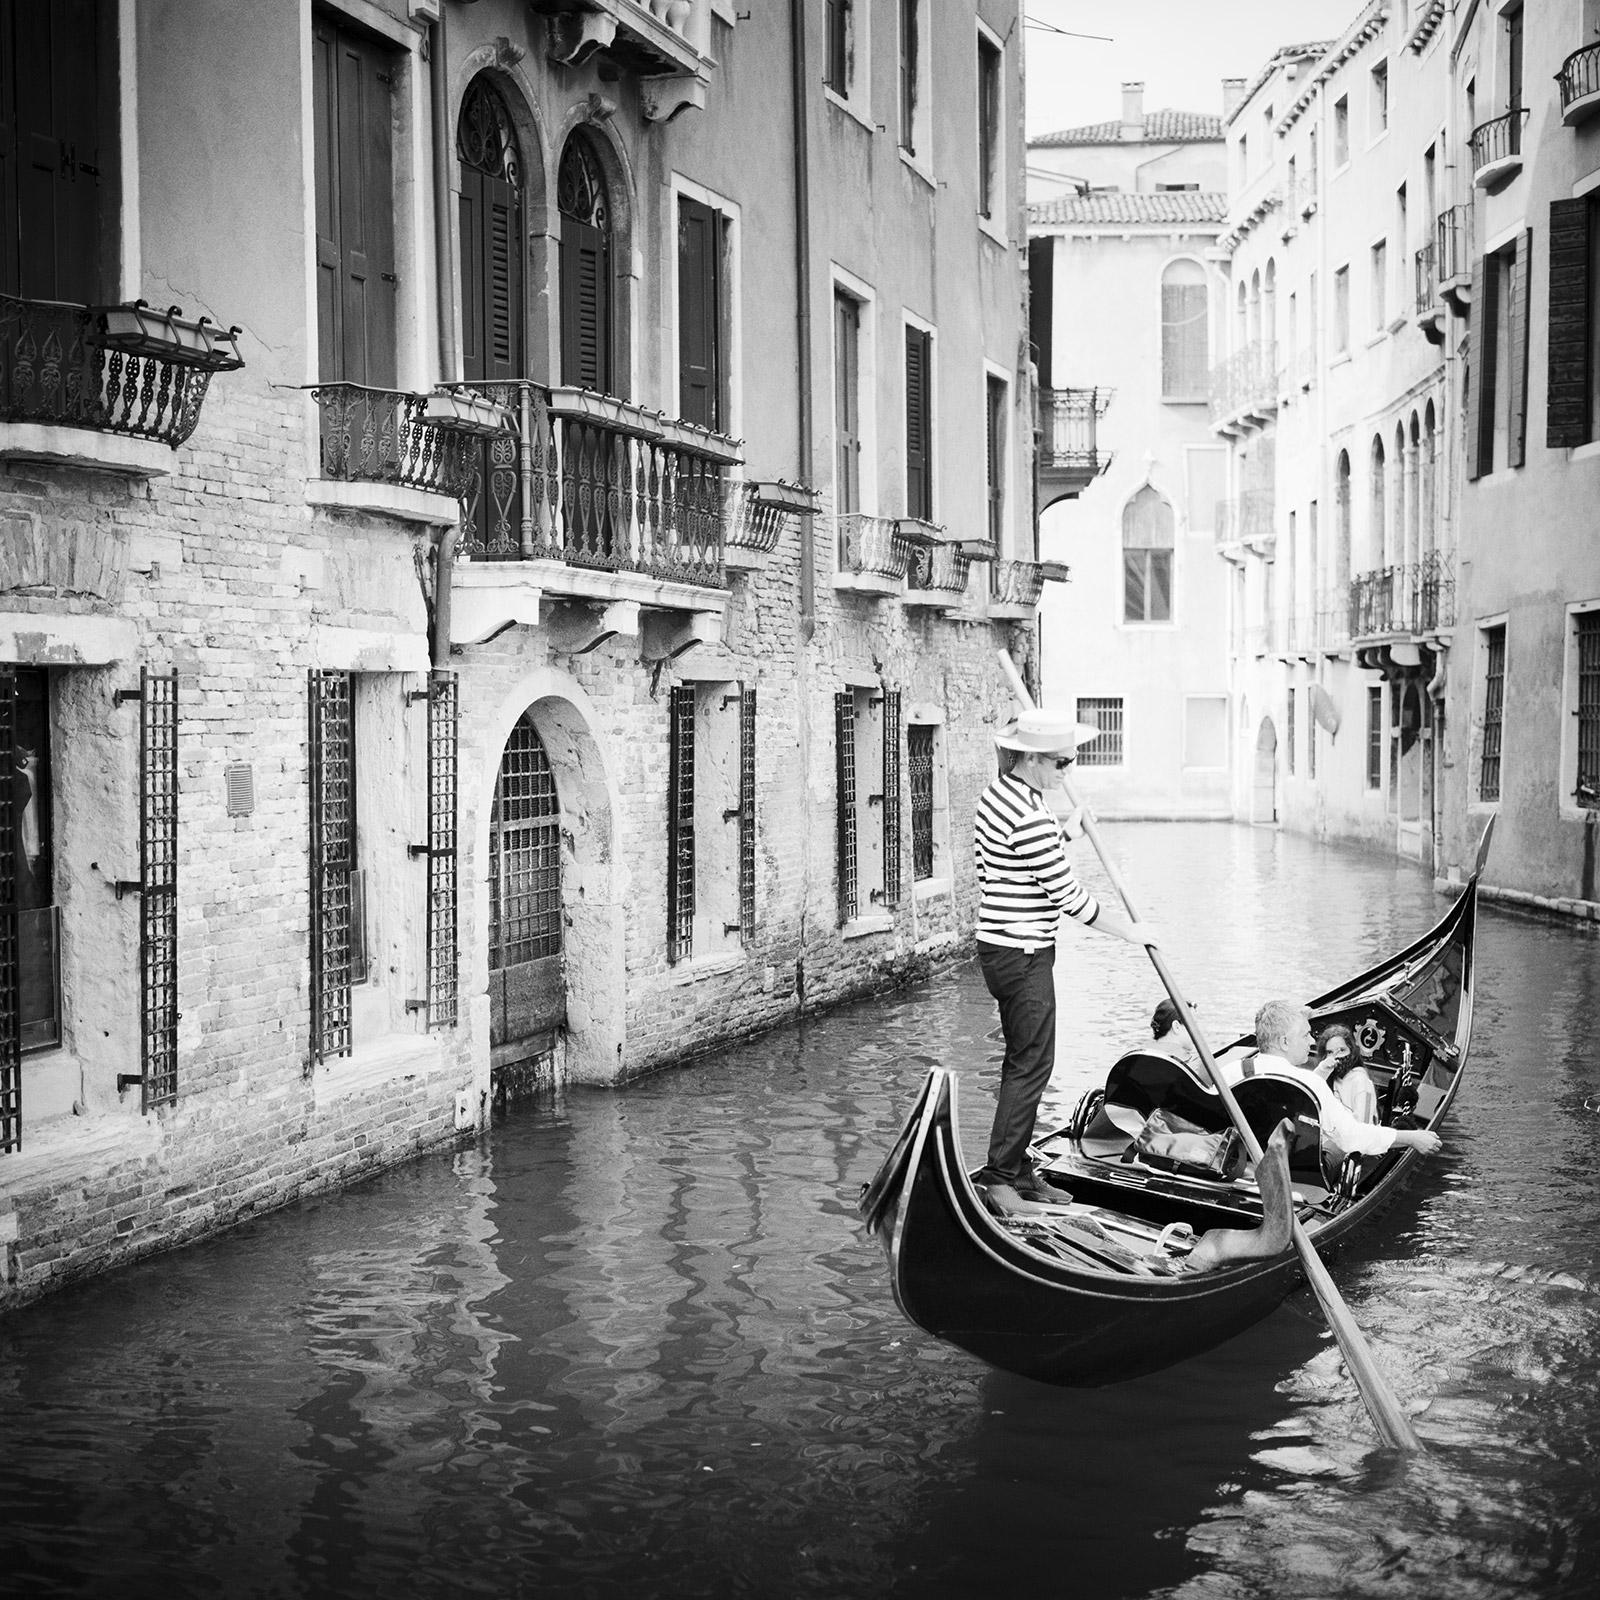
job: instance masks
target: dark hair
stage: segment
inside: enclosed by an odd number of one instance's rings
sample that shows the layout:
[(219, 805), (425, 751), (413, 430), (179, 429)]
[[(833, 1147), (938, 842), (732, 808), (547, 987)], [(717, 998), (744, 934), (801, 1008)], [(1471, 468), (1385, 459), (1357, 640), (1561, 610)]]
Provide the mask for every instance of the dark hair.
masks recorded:
[(1178, 1018), (1177, 1007), (1169, 997), (1160, 1001), (1153, 1012), (1150, 1024), (1153, 1037), (1159, 1040), (1172, 1030)]
[(1348, 1046), (1347, 1053), (1330, 1073), (1328, 1079), (1330, 1086), (1336, 1084), (1354, 1067), (1361, 1064), (1361, 1053), (1353, 1030), (1345, 1023), (1334, 1023), (1325, 1028), (1317, 1038), (1315, 1046), (1319, 1059), (1326, 1055), (1329, 1044), (1334, 1038), (1342, 1038)]

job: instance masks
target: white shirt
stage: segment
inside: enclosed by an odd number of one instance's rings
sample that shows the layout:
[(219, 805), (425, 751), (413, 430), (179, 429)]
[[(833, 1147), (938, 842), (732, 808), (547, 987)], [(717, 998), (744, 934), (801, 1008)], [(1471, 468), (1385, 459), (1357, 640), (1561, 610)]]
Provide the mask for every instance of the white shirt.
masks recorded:
[[(1316, 1100), (1321, 1131), (1343, 1154), (1383, 1155), (1394, 1146), (1397, 1130), (1359, 1121), (1342, 1103), (1324, 1080), (1313, 1070), (1292, 1065), (1284, 1058), (1260, 1051), (1254, 1058), (1253, 1070), (1288, 1078), (1306, 1087)], [(1221, 1064), (1231, 1086), (1243, 1080), (1246, 1075), (1240, 1062), (1230, 1061)]]

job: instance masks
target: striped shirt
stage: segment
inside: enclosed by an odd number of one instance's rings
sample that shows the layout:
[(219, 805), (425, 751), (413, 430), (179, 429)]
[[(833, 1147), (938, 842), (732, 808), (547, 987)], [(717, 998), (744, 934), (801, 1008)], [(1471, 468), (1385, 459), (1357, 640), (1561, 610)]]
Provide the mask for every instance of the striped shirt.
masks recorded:
[(1039, 792), (1013, 775), (997, 777), (984, 791), (977, 806), (974, 830), (974, 856), (981, 894), (976, 933), (980, 942), (1029, 951), (1053, 945), (1062, 913), (1089, 926), (1099, 915), (1099, 903), (1074, 877), (1058, 821)]

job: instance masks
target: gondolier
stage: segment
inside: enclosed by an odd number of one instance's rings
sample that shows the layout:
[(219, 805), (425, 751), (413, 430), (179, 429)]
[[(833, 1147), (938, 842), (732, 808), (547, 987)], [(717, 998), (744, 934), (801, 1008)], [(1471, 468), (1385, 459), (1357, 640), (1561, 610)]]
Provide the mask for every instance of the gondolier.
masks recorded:
[(1042, 710), (1026, 709), (996, 736), (1003, 771), (981, 795), (975, 814), (974, 855), (981, 893), (976, 933), (984, 982), (998, 1003), (1005, 1046), (998, 1099), (986, 1164), (977, 1182), (1028, 1199), (1058, 1201), (1062, 1195), (1034, 1171), (1029, 1154), (1038, 1106), (1054, 1066), (1056, 1006), (1053, 974), (1057, 933), (1062, 915), (1137, 945), (1156, 945), (1148, 930), (1101, 905), (1076, 879), (1067, 855), (1062, 829), (1044, 795), (1059, 784), (1061, 772), (1074, 761), (1077, 743), (1097, 736), (1100, 730)]

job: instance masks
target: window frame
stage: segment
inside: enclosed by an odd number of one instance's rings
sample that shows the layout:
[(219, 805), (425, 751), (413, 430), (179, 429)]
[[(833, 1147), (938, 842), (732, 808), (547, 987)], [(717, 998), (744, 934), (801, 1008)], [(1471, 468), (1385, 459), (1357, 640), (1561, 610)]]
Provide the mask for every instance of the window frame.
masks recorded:
[(976, 25), (977, 170), (976, 207), (980, 227), (1003, 244), (1009, 212), (1007, 147), (1005, 134), (1007, 99), (1005, 77), (1006, 54), (1004, 41), (979, 18)]
[[(1509, 620), (1503, 615), (1479, 620), (1474, 667), (1470, 808), (1492, 808), (1503, 803), (1507, 724), (1504, 713), (1509, 660)], [(1493, 793), (1486, 792), (1489, 762), (1494, 762)]]
[[(1559, 814), (1566, 821), (1586, 821), (1600, 810), (1600, 596), (1566, 605), (1565, 624)], [(1575, 793), (1588, 768), (1595, 797), (1586, 803)], [(1585, 632), (1591, 636), (1587, 652), (1583, 649)]]
[[(876, 515), (880, 502), (877, 391), (877, 302), (874, 288), (836, 263), (831, 266), (831, 280), (835, 304), (840, 296), (855, 300), (858, 309), (856, 395), (858, 426), (857, 481), (857, 505), (850, 509)], [(831, 397), (834, 434), (833, 466), (835, 487), (835, 517), (841, 514), (837, 493), (839, 423), (838, 404), (839, 353), (836, 322), (830, 324), (831, 355), (834, 386)]]
[[(939, 343), (935, 327), (906, 309), (902, 314), (902, 338), (900, 372), (903, 458), (902, 503), (906, 517), (932, 523), (937, 522), (939, 509), (938, 470), (939, 385), (938, 381)], [(923, 386), (925, 402), (921, 419), (925, 443), (922, 471), (926, 481), (923, 496), (913, 500), (913, 453), (911, 449), (912, 401), (910, 385), (911, 343), (914, 338), (919, 339), (925, 352)]]
[[(1164, 404), (1188, 404), (1206, 402), (1209, 396), (1210, 353), (1210, 283), (1204, 262), (1189, 254), (1175, 255), (1163, 264), (1158, 284), (1161, 331), (1161, 399)], [(1184, 321), (1176, 320), (1169, 310), (1168, 291), (1173, 288), (1184, 290), (1200, 289), (1202, 303), (1197, 325), (1199, 330), (1199, 360), (1193, 376), (1195, 387), (1189, 390), (1175, 389), (1169, 381), (1173, 367), (1185, 364), (1169, 359), (1168, 330), (1196, 323), (1192, 311)], [(1193, 266), (1201, 275), (1198, 283), (1168, 283), (1169, 276), (1176, 268)], [(1193, 366), (1191, 349), (1185, 359)]]
[(669, 182), (674, 246), (669, 250), (671, 281), (669, 291), (675, 396), (678, 417), (686, 419), (683, 360), (683, 298), (685, 289), (680, 238), (685, 201), (706, 209), (717, 219), (718, 247), (716, 342), (719, 423), (711, 430), (729, 437), (739, 437), (743, 425), (742, 350), (742, 213), (740, 204), (673, 171)]
[[(1120, 622), (1122, 627), (1171, 627), (1176, 623), (1175, 587), (1177, 540), (1175, 508), (1170, 499), (1152, 483), (1146, 481), (1123, 503), (1119, 542), (1122, 555), (1122, 611)], [(1130, 524), (1130, 514), (1141, 501), (1152, 501), (1165, 511), (1166, 526), (1152, 529), (1157, 539), (1156, 543), (1129, 544), (1129, 535), (1146, 531)], [(1142, 554), (1142, 615), (1130, 616), (1128, 579), (1130, 558)], [(1152, 616), (1151, 596), (1155, 589), (1153, 579), (1164, 555), (1166, 616)]]

